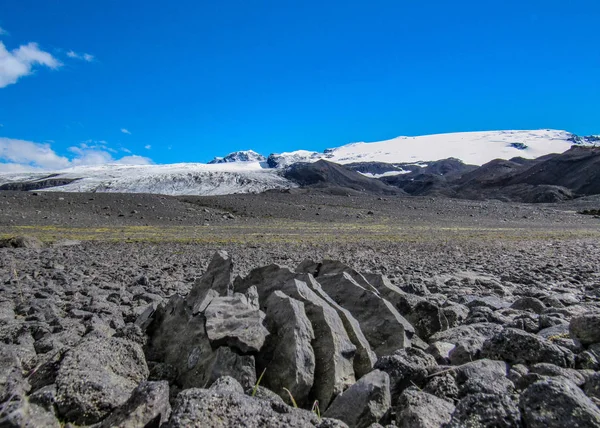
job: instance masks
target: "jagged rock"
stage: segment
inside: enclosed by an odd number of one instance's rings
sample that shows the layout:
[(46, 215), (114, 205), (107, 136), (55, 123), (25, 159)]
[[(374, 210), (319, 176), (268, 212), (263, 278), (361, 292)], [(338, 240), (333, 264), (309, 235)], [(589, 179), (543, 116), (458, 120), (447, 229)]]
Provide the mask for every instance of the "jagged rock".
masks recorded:
[(362, 378), (348, 389), (338, 396), (331, 404), (324, 414), (327, 417), (341, 420), (350, 426), (360, 428), (367, 427), (374, 423), (377, 423), (387, 412), (390, 408), (391, 404), (390, 387), (390, 382), (388, 374), (379, 370), (375, 370)]
[(345, 330), (344, 325), (337, 311), (311, 289), (306, 282), (295, 279), (284, 284), (283, 291), (288, 295), (304, 303), (305, 312), (314, 330), (314, 338), (311, 343), (315, 355), (316, 365), (314, 375), (315, 379), (319, 379), (313, 390), (314, 395), (325, 408), (333, 398), (355, 382), (355, 376), (353, 366), (353, 360), (356, 350)]
[(596, 372), (587, 379), (583, 388), (586, 395), (591, 398), (595, 398), (597, 404), (600, 403), (600, 372)]
[(29, 391), (30, 387), (26, 379), (24, 379), (21, 364), (19, 360), (12, 350), (6, 347), (0, 347), (0, 403), (4, 403), (12, 397), (22, 397)]
[(223, 376), (218, 379), (210, 386), (209, 390), (225, 393), (233, 393), (242, 394), (244, 393), (244, 389), (240, 383), (235, 379), (229, 376)]
[(365, 275), (381, 295), (384, 298), (391, 302), (401, 315), (407, 319), (417, 334), (423, 338), (427, 338), (433, 334), (448, 329), (450, 327), (444, 311), (435, 304), (422, 297), (412, 294), (407, 293), (394, 285), (385, 277), (380, 275)]
[(415, 387), (409, 387), (403, 392), (394, 408), (396, 413), (396, 425), (400, 428), (437, 428), (442, 426), (446, 423), (450, 422), (452, 414), (455, 410), (455, 406), (447, 401), (425, 392), (421, 391)]
[(317, 279), (327, 276), (338, 276), (345, 273), (348, 275), (362, 287), (379, 295), (379, 290), (369, 282), (364, 275), (360, 273), (343, 263), (337, 260), (330, 260), (326, 259), (319, 263), (315, 263), (309, 260), (305, 260), (296, 268), (296, 272), (301, 273), (306, 273), (310, 274)]
[(469, 314), (469, 308), (464, 305), (455, 303), (449, 305), (442, 308), (443, 312), (447, 319), (449, 328), (457, 327), (463, 323), (466, 319)]
[(486, 339), (491, 337), (503, 330), (503, 327), (497, 324), (491, 323), (474, 323), (476, 324), (463, 325), (446, 330), (432, 335), (429, 339), (430, 343), (441, 341), (455, 344), (455, 345), (465, 338), (478, 337)]
[(571, 368), (565, 368), (557, 366), (553, 364), (545, 363), (539, 363), (532, 365), (529, 369), (529, 373), (534, 373), (545, 376), (550, 376), (552, 377), (561, 376), (568, 379), (578, 386), (581, 387), (585, 382), (585, 377), (576, 370)]
[(563, 367), (574, 367), (574, 356), (572, 352), (564, 348), (562, 348), (536, 335), (524, 332), (520, 330), (508, 328), (499, 333), (485, 342), (481, 354), (485, 358), (503, 360), (513, 364), (533, 364), (543, 362), (554, 364)]
[(255, 398), (269, 401), (273, 402), (277, 405), (285, 405), (284, 401), (279, 395), (272, 391), (259, 385), (257, 386), (255, 386), (246, 390), (246, 394)]
[(154, 316), (154, 321), (149, 327), (147, 344), (145, 348), (146, 356), (149, 361), (161, 362), (174, 368), (177, 382), (185, 388), (197, 386), (204, 386), (208, 383), (207, 368), (214, 359), (214, 352), (206, 333), (204, 316), (200, 313), (194, 315), (183, 297), (175, 294), (169, 301), (165, 307), (159, 307)]
[(223, 251), (219, 251), (214, 254), (212, 259), (203, 276), (196, 281), (192, 289), (186, 298), (187, 303), (192, 309), (192, 315), (202, 311), (201, 307), (206, 293), (212, 290), (222, 296), (228, 296), (232, 294), (233, 290), (231, 279), (233, 268), (233, 263), (227, 252)]
[(529, 369), (525, 366), (521, 364), (516, 364), (511, 367), (507, 376), (510, 381), (514, 384), (517, 390), (521, 390), (525, 388), (530, 385), (526, 382), (526, 378), (529, 374)]
[(0, 425), (4, 428), (38, 428), (36, 427), (60, 428), (62, 425), (53, 413), (38, 405), (30, 402), (25, 397), (21, 400), (12, 401), (0, 407), (3, 411), (0, 417)]
[(440, 342), (434, 342), (427, 347), (426, 352), (432, 355), (435, 359), (438, 364), (450, 364), (450, 355), (451, 351), (455, 348), (455, 345), (451, 343), (439, 341)]
[[(236, 294), (229, 297), (221, 297), (216, 290), (205, 288), (214, 283), (220, 289), (228, 287), (232, 262), (217, 252), (204, 276), (196, 284), (188, 296), (184, 298), (178, 295), (173, 296), (165, 307), (159, 307), (154, 315), (154, 320), (148, 329), (149, 337), (145, 349), (148, 360), (164, 363), (174, 368), (177, 382), (184, 388), (209, 385), (221, 376), (226, 375), (232, 376), (245, 385), (252, 384), (256, 378), (254, 357), (245, 353), (255, 352), (261, 347), (268, 332), (263, 325), (264, 314), (259, 310), (255, 301), (255, 290), (250, 289), (247, 296)], [(235, 352), (220, 344), (235, 348)]]
[(507, 428), (522, 427), (521, 420), (521, 416), (517, 404), (512, 400), (510, 396), (480, 393), (465, 396), (459, 403), (458, 403), (450, 421), (444, 428), (478, 428), (491, 426), (501, 428)]
[(521, 297), (511, 304), (513, 305), (509, 306), (513, 309), (523, 310), (527, 310), (537, 314), (541, 314), (546, 308), (546, 305), (540, 300), (534, 297)]
[(381, 357), (376, 364), (375, 368), (386, 372), (390, 377), (391, 390), (392, 396), (396, 396), (409, 386), (414, 385), (421, 387), (425, 384), (428, 374), (436, 368), (437, 364), (434, 358), (430, 355), (420, 350), (413, 348), (406, 348), (397, 351), (392, 355)]
[(252, 304), (244, 294), (236, 293), (229, 297), (216, 297), (210, 301), (203, 313), (206, 320), (206, 333), (213, 348), (224, 345), (237, 349), (242, 353), (256, 353), (261, 349), (269, 332), (263, 325), (265, 314)]
[[(306, 315), (303, 303), (286, 295), (277, 289), (265, 302), (269, 330), (273, 333), (267, 340), (263, 351), (259, 357), (258, 368), (261, 372), (265, 370), (261, 384), (280, 395), (285, 401), (290, 399), (283, 388), (287, 388), (299, 404), (303, 405), (307, 402), (309, 393), (315, 380), (315, 356), (311, 343), (315, 338), (314, 332), (310, 322)], [(330, 400), (333, 394), (334, 384), (323, 382), (317, 383), (316, 388), (323, 388), (318, 395), (320, 399)]]
[(600, 313), (589, 313), (587, 314), (580, 315), (571, 319), (569, 327), (571, 335), (580, 340), (584, 345), (588, 345), (596, 343), (600, 343)]
[(56, 378), (57, 392), (57, 406), (60, 414), (64, 419), (80, 424), (88, 424), (98, 422), (113, 410), (126, 402), (137, 385), (148, 377), (148, 370), (142, 349), (138, 344), (117, 338), (104, 338), (97, 335), (86, 339), (73, 349), (67, 352), (62, 361)]
[(243, 394), (237, 393), (192, 388), (183, 391), (178, 395), (174, 405), (172, 414), (168, 424), (168, 428), (180, 428), (193, 426), (200, 427), (222, 428), (243, 426), (249, 428), (257, 428), (268, 427), (277, 428), (300, 427), (339, 428), (348, 427), (343, 422), (327, 419), (319, 419), (316, 414), (305, 410), (295, 409), (284, 404), (277, 405), (270, 401), (253, 398)]
[(340, 305), (352, 313), (358, 321), (363, 332), (371, 347), (377, 355), (387, 355), (398, 349), (410, 346), (410, 336), (414, 335), (414, 330), (410, 331), (410, 325), (387, 300), (383, 299), (372, 291), (364, 288), (347, 273), (336, 275), (319, 276), (318, 281), (326, 293)]
[(356, 378), (359, 378), (372, 371), (377, 359), (361, 329), (359, 323), (350, 312), (338, 304), (324, 291), (319, 283), (309, 273), (305, 276), (301, 276), (297, 279), (303, 280), (311, 289), (337, 312), (341, 320), (351, 342), (356, 348), (353, 365)]
[[(513, 393), (514, 389), (513, 383), (507, 378), (508, 368), (507, 364), (502, 361), (498, 361), (483, 359), (471, 362), (449, 369), (448, 373), (452, 374), (456, 379), (459, 390), (459, 397), (463, 397), (470, 394), (480, 393), (500, 395)], [(441, 374), (445, 374), (444, 370)]]
[(511, 306), (509, 303), (495, 296), (480, 296), (466, 295), (462, 297), (462, 301), (467, 307), (472, 308), (479, 306), (484, 306), (489, 308), (493, 310), (497, 310)]
[(497, 379), (502, 377), (506, 377), (508, 373), (509, 367), (506, 362), (502, 361), (486, 359), (483, 359), (471, 362), (452, 368), (452, 372), (456, 373), (457, 381), (461, 384), (466, 382), (471, 379), (478, 378), (491, 383)]
[(240, 355), (229, 348), (230, 347), (223, 346), (217, 349), (208, 363), (205, 367), (204, 371), (205, 385), (211, 385), (220, 378), (225, 376), (229, 376), (235, 379), (239, 382), (246, 388), (256, 384), (256, 378), (255, 357), (251, 355)]
[(600, 369), (600, 344), (591, 344), (586, 351), (584, 351), (577, 355), (576, 360), (576, 369), (589, 369), (599, 371)]
[[(254, 269), (244, 278), (238, 277), (235, 279), (233, 285), (236, 292), (246, 293), (252, 286), (256, 287), (260, 296), (264, 299), (269, 296), (276, 290), (280, 290), (282, 285), (297, 277), (297, 274), (289, 269), (275, 264), (271, 264), (266, 266)], [(264, 303), (261, 301), (261, 308), (265, 308)]]
[(550, 378), (535, 383), (528, 387), (521, 395), (519, 404), (522, 411), (523, 418), (528, 428), (539, 428), (546, 427), (550, 428), (569, 427), (600, 427), (600, 410), (577, 386), (567, 379), (559, 378)]
[(452, 403), (458, 399), (459, 389), (456, 380), (449, 372), (443, 374), (429, 377), (429, 380), (423, 390), (425, 392)]
[(158, 382), (142, 382), (133, 392), (127, 402), (117, 409), (101, 422), (98, 428), (108, 428), (117, 427), (121, 428), (136, 427), (149, 427), (153, 426), (157, 427), (168, 421), (171, 411), (171, 407), (169, 403), (169, 387), (166, 381)]

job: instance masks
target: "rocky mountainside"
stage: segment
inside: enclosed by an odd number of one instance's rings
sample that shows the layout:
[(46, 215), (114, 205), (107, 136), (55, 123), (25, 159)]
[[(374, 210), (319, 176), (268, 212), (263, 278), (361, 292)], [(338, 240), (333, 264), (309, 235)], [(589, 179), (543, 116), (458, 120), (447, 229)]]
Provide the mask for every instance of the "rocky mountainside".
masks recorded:
[[(203, 274), (184, 292), (174, 292), (177, 284), (168, 280), (169, 290), (157, 287), (158, 277), (140, 276), (125, 289), (111, 282), (101, 266), (81, 264), (86, 252), (58, 249), (76, 264), (63, 267), (33, 239), (5, 240), (4, 245), (27, 248), (4, 250), (38, 252), (27, 265), (37, 273), (37, 279), (5, 268), (1, 272), (0, 329), (3, 345), (0, 350), (0, 423), (4, 426), (60, 426), (65, 423), (88, 426), (167, 427), (369, 427), (377, 424), (401, 427), (467, 427), (484, 426), (529, 427), (600, 427), (600, 297), (592, 275), (582, 272), (577, 284), (569, 280), (543, 288), (523, 275), (506, 273), (502, 278), (476, 274), (440, 275), (425, 281), (410, 276), (395, 284), (381, 274), (361, 273), (336, 260), (303, 261), (294, 269), (273, 264), (252, 269), (247, 275), (234, 277), (231, 256), (217, 251)], [(158, 275), (173, 275), (175, 270), (157, 268)], [(11, 265), (8, 258), (2, 258), (3, 267)]]
[(236, 162), (266, 162), (267, 158), (252, 150), (247, 150), (245, 151), (239, 151), (233, 152), (224, 157), (216, 157), (211, 161), (207, 163), (209, 164), (229, 163)]

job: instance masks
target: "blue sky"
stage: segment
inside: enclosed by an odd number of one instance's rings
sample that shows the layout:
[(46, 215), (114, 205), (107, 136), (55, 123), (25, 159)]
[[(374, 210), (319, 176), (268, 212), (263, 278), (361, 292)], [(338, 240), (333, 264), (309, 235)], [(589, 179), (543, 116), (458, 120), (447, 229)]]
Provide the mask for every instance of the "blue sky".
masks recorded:
[[(328, 0), (224, 0), (220, 1), (94, 0), (0, 0), (0, 162), (34, 166), (113, 161), (126, 157), (122, 162), (158, 162), (208, 161), (215, 156), (251, 148), (264, 154), (299, 149), (321, 150), (356, 141), (375, 141), (399, 136), (477, 130), (555, 128), (583, 135), (600, 133), (600, 3), (596, 0), (507, 0), (499, 2), (478, 1)], [(27, 153), (42, 150), (41, 159), (27, 159)]]

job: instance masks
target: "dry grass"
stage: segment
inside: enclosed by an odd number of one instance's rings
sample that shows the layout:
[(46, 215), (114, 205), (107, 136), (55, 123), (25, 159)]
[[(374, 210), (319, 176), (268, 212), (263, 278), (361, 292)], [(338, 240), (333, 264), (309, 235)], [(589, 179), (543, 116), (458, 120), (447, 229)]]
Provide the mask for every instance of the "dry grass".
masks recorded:
[(34, 236), (46, 243), (50, 243), (65, 239), (85, 241), (120, 242), (138, 242), (161, 243), (168, 242), (216, 244), (291, 243), (363, 242), (367, 241), (388, 242), (427, 242), (475, 240), (482, 241), (502, 240), (507, 241), (540, 240), (556, 240), (587, 238), (600, 238), (600, 230), (586, 228), (578, 229), (554, 229), (506, 227), (462, 227), (399, 225), (392, 222), (368, 223), (326, 223), (272, 220), (255, 225), (179, 226), (119, 226), (92, 228), (83, 228), (63, 226), (22, 226), (6, 227), (0, 230), (0, 238), (22, 235)]

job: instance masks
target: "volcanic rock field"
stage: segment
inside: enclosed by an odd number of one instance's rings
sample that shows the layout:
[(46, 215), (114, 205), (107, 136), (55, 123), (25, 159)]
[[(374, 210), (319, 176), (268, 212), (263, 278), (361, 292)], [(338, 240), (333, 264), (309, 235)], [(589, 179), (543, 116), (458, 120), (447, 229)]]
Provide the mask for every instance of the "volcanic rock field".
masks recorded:
[(296, 189), (259, 194), (209, 197), (0, 191), (0, 426), (15, 427), (384, 427), (600, 427), (600, 221), (596, 215), (600, 198), (592, 196), (553, 204), (458, 200), (434, 197), (377, 196), (309, 189)]

